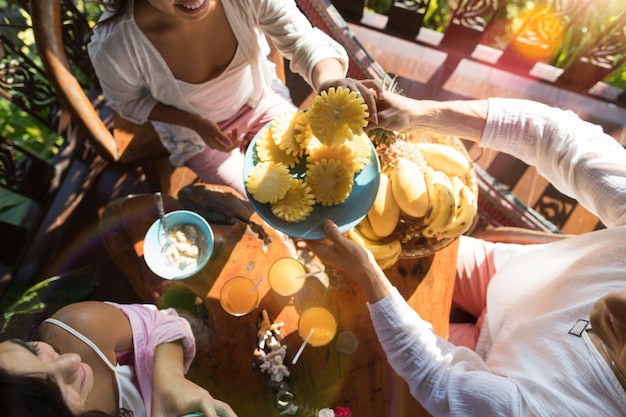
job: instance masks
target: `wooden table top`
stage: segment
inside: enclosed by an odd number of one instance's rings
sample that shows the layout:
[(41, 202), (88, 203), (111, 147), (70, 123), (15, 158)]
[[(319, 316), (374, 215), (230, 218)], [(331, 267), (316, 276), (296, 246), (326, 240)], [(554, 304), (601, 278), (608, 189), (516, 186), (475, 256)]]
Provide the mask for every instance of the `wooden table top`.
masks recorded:
[[(328, 282), (309, 276), (303, 288), (293, 296), (281, 296), (272, 291), (265, 278), (259, 286), (260, 300), (258, 307), (246, 316), (237, 317), (227, 314), (219, 305), (219, 289), (228, 278), (238, 275), (248, 276), (254, 280), (265, 276), (272, 262), (282, 256), (297, 256), (290, 241), (263, 222), (247, 203), (219, 186), (197, 185), (184, 188), (176, 199), (165, 198), (166, 212), (182, 208), (193, 210), (207, 218), (215, 235), (215, 249), (207, 266), (197, 275), (178, 281), (164, 280), (153, 274), (143, 260), (143, 238), (148, 228), (158, 218), (153, 195), (133, 195), (113, 201), (101, 212), (101, 234), (109, 254), (125, 273), (135, 290), (145, 301), (161, 307), (174, 306), (181, 310), (188, 310), (200, 318), (194, 327), (198, 335), (196, 358), (188, 377), (211, 391), (213, 396), (229, 403), (240, 417), (280, 416), (276, 405), (278, 384), (269, 384), (270, 376), (259, 369), (260, 361), (252, 354), (258, 344), (258, 327), (262, 310), (266, 311), (272, 321), (285, 322), (281, 332), (282, 344), (287, 346), (285, 362), (290, 372), (282, 387), (293, 393), (300, 409), (296, 416), (307, 416), (318, 408), (350, 407), (353, 416), (429, 416), (410, 395), (407, 384), (389, 366), (372, 326), (364, 294), (356, 282), (327, 269)], [(418, 259), (403, 259), (385, 273), (412, 307), (432, 323), (437, 334), (447, 337), (449, 315), (455, 270), (456, 242), (432, 256)], [(337, 335), (330, 344), (320, 347), (307, 346), (294, 366), (291, 361), (303, 341), (296, 328), (300, 313), (309, 306), (321, 306), (331, 310), (338, 322)], [(351, 354), (339, 346), (347, 335), (358, 342), (357, 348)]]

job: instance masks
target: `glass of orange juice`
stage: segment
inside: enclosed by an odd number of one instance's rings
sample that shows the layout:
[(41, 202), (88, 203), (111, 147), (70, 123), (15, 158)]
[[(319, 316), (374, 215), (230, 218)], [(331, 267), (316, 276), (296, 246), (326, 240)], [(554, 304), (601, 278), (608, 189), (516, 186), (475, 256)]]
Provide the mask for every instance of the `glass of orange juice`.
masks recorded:
[(284, 257), (277, 260), (271, 265), (268, 274), (269, 283), (272, 289), (277, 293), (284, 296), (289, 296), (294, 294), (300, 290), (304, 284), (306, 271), (304, 265), (296, 259), (288, 257)]
[(258, 302), (259, 294), (253, 281), (246, 277), (240, 276), (236, 276), (225, 282), (220, 291), (220, 303), (224, 310), (230, 314), (236, 316), (242, 316), (247, 314), (255, 308)]
[(299, 334), (303, 338), (308, 338), (308, 343), (312, 346), (322, 346), (328, 344), (335, 336), (337, 328), (337, 323), (332, 313), (328, 310), (322, 307), (310, 307), (301, 314), (298, 325)]

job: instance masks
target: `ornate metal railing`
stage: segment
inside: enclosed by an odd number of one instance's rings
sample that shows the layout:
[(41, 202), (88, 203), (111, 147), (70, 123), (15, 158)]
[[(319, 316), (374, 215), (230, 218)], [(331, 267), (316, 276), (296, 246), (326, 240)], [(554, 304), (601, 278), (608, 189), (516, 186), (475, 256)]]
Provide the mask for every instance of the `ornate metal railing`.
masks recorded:
[[(614, 86), (606, 82), (612, 74), (626, 72), (626, 11), (621, 1), (605, 1), (601, 6), (591, 0), (538, 0), (526, 3), (534, 6), (525, 9), (521, 2), (513, 0), (462, 0), (453, 3), (446, 0), (400, 0), (389, 3), (389, 8), (378, 13), (363, 9), (368, 1), (342, 0), (331, 0), (335, 6), (349, 22), (361, 25), (446, 52), (447, 59), (443, 66), (442, 76), (430, 82), (443, 85), (461, 59), (471, 59), (562, 88), (626, 107), (626, 96), (623, 85)], [(513, 6), (521, 10), (512, 17), (510, 10)], [(371, 0), (369, 4), (379, 4)]]

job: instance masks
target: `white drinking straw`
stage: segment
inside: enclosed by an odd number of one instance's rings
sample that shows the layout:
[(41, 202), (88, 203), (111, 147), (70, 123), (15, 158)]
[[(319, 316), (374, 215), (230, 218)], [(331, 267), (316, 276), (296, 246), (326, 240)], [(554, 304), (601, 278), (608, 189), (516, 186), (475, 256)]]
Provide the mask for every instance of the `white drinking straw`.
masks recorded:
[(315, 275), (321, 272), (321, 270), (315, 270), (302, 275), (299, 275), (291, 278), (294, 280), (305, 278), (309, 276)]
[(248, 295), (252, 295), (254, 292), (256, 290), (263, 279), (263, 277), (260, 277), (251, 289), (248, 294)]
[(292, 363), (294, 366), (302, 353), (305, 347), (308, 343), (313, 334), (315, 329), (311, 329), (309, 333), (305, 339), (294, 357)]

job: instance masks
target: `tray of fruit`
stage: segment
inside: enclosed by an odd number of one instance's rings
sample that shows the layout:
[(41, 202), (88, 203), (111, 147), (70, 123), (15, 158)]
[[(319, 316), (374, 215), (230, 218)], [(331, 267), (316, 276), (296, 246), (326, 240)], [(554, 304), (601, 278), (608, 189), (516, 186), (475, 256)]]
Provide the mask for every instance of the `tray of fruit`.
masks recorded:
[(411, 258), (427, 256), (445, 247), (471, 228), (477, 215), (477, 191), (476, 174), (471, 160), (464, 145), (458, 138), (419, 131), (400, 133), (377, 129), (370, 132), (371, 140), (375, 143), (381, 166), (381, 179), (375, 200), (366, 217), (354, 228), (350, 230), (349, 237), (371, 251), (382, 268), (389, 268), (400, 258)]
[(307, 239), (325, 238), (322, 225), (325, 219), (332, 219), (343, 233), (351, 229), (365, 217), (374, 201), (379, 186), (380, 174), (380, 165), (374, 145), (362, 128), (366, 125), (367, 109), (362, 99), (348, 89), (331, 89), (315, 98), (309, 111), (295, 110), (285, 112), (277, 116), (262, 129), (251, 142), (244, 157), (243, 176), (247, 195), (254, 209), (268, 224), (292, 237)]

